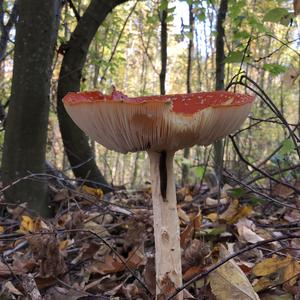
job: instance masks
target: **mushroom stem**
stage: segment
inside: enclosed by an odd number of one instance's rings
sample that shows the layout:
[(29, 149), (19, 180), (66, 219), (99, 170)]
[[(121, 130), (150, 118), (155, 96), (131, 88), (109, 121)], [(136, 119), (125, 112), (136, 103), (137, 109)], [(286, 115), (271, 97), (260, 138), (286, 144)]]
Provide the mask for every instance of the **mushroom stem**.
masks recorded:
[[(154, 219), (155, 252), (156, 278), (156, 299), (164, 298), (176, 290), (173, 289), (180, 287), (182, 283), (181, 250), (180, 245), (180, 234), (179, 221), (177, 212), (175, 183), (173, 171), (173, 160), (175, 152), (157, 152), (147, 151), (150, 159), (150, 167), (152, 186), (153, 215)], [(176, 299), (180, 300), (184, 299), (181, 292)], [(166, 194), (164, 198), (162, 194), (164, 192), (164, 184), (166, 184)], [(160, 179), (163, 173), (165, 178)], [(165, 172), (162, 168), (166, 168)], [(161, 184), (163, 180), (163, 185)]]

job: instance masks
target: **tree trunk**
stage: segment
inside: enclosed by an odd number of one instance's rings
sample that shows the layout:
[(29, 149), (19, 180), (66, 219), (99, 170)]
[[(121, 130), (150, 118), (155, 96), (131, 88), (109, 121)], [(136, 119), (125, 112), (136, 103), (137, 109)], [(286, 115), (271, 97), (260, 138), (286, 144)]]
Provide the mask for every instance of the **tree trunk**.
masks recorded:
[[(187, 82), (186, 80), (187, 93), (191, 93), (192, 91), (191, 85), (192, 77), (192, 62), (194, 50), (194, 24), (193, 5), (189, 3), (189, 43), (188, 48), (187, 69)], [(182, 183), (183, 185), (188, 183), (189, 166), (185, 161), (182, 166)], [(188, 147), (184, 149), (184, 157), (187, 161), (190, 155), (190, 147), (189, 149)]]
[(82, 76), (82, 72), (89, 47), (99, 27), (113, 8), (122, 3), (128, 0), (114, 0), (110, 1), (100, 0), (92, 0), (89, 6), (85, 12), (71, 36), (70, 41), (67, 43), (59, 77), (58, 86), (58, 92), (57, 107), (59, 123), (65, 149), (71, 166), (74, 173), (77, 178), (87, 179), (98, 183), (105, 193), (111, 191), (111, 187), (107, 185), (107, 182), (99, 170), (94, 159), (91, 148), (88, 143), (88, 139), (84, 133), (79, 129), (71, 119), (66, 112), (61, 99), (70, 91), (80, 91), (80, 83)]
[(167, 25), (167, 9), (165, 9), (160, 12), (161, 32), (161, 63), (160, 82), (160, 94), (165, 96), (166, 92), (165, 83), (166, 79), (167, 59), (167, 42), (168, 38)]
[[(223, 24), (225, 20), (227, 12), (227, 0), (221, 0), (217, 18), (217, 22), (216, 29), (217, 33), (216, 40), (216, 84), (215, 86), (216, 90), (224, 90), (224, 79), (225, 75), (224, 68), (224, 61), (225, 57), (224, 48), (224, 43), (225, 33)], [(218, 140), (213, 144), (214, 148), (214, 168), (216, 173), (219, 180), (219, 187), (222, 180), (223, 156), (224, 146), (222, 140)]]
[[(45, 160), (49, 106), (51, 68), (57, 34), (60, 12), (61, 0), (23, 0), (18, 3), (19, 18), (16, 27), (16, 40), (14, 56), (14, 63), (11, 95), (5, 133), (2, 168), (4, 185), (10, 184), (16, 180), (32, 173), (46, 173)], [(5, 197), (7, 201), (17, 203), (28, 202), (29, 207), (44, 215), (48, 212), (47, 197), (47, 180), (24, 180), (5, 191)]]

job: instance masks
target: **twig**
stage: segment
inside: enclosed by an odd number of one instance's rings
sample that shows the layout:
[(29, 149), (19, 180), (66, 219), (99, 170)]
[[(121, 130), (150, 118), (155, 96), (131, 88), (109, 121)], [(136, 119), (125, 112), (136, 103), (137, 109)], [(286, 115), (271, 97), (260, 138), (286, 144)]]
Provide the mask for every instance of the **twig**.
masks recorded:
[(266, 240), (257, 242), (257, 243), (248, 246), (228, 256), (209, 268), (204, 272), (198, 274), (181, 286), (181, 287), (175, 290), (177, 291), (170, 296), (165, 300), (169, 300), (174, 299), (175, 296), (186, 288), (193, 283), (205, 277), (230, 260), (244, 253), (259, 247), (273, 242), (285, 240), (289, 239), (300, 238), (300, 235), (290, 234), (287, 235), (283, 236)]
[(134, 271), (127, 265), (127, 263), (119, 253), (109, 244), (106, 240), (96, 233), (90, 230), (78, 229), (69, 229), (71, 230), (66, 230), (63, 232), (82, 232), (89, 233), (93, 235), (102, 241), (105, 245), (109, 247), (112, 251), (124, 265), (125, 267), (132, 275), (141, 285), (149, 295), (153, 296), (151, 292), (142, 280), (136, 276)]
[(118, 46), (124, 31), (129, 20), (129, 19), (133, 13), (138, 3), (138, 1), (137, 0), (131, 9), (130, 12), (125, 20), (125, 21), (118, 37), (114, 47), (111, 53), (111, 55), (109, 59), (106, 67), (103, 72), (103, 75), (101, 76), (100, 83), (101, 84), (105, 78), (107, 72), (110, 64), (112, 60), (113, 59)]
[(68, 3), (70, 7), (73, 11), (77, 21), (79, 22), (79, 21), (81, 17), (72, 1), (73, 0), (67, 0)]
[(250, 186), (233, 177), (228, 171), (224, 170), (224, 171), (230, 179), (234, 181), (242, 186), (246, 188), (252, 192), (258, 195), (259, 195), (268, 201), (273, 202), (281, 206), (291, 208), (291, 209), (300, 211), (300, 208), (282, 202), (269, 196), (254, 189)]
[(235, 150), (241, 160), (246, 164), (250, 166), (255, 170), (262, 174), (271, 180), (275, 182), (283, 185), (291, 189), (300, 194), (300, 190), (294, 186), (290, 184), (279, 180), (273, 177), (264, 171), (260, 169), (254, 165), (244, 158), (239, 149), (235, 141), (233, 136), (229, 135), (230, 140), (231, 140)]

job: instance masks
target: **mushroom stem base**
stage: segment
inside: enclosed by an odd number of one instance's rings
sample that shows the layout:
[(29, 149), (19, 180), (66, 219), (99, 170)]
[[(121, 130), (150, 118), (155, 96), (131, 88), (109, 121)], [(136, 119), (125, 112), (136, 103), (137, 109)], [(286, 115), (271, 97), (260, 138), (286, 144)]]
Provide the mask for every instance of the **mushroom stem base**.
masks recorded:
[[(167, 181), (166, 190), (166, 194), (165, 199), (161, 193), (161, 188), (160, 167), (162, 163), (161, 160), (161, 153), (148, 151), (148, 153), (150, 160), (150, 168), (152, 184), (153, 218), (154, 217), (155, 254), (156, 276), (156, 299), (165, 299), (165, 297), (171, 295), (176, 289), (182, 285), (181, 249), (180, 246), (180, 231), (177, 210), (175, 183), (173, 171), (173, 164), (174, 152), (166, 152), (165, 156), (166, 176)], [(183, 299), (182, 293), (179, 293), (175, 299), (179, 300)]]

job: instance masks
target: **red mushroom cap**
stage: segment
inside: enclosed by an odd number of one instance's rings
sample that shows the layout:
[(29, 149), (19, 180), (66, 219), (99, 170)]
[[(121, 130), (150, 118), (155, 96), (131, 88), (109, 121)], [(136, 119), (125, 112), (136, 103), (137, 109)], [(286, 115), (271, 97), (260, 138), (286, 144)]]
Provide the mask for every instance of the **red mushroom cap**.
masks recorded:
[(246, 95), (223, 91), (157, 96), (150, 96), (131, 98), (115, 90), (110, 96), (95, 91), (93, 92), (68, 93), (63, 99), (66, 110), (77, 125), (89, 136), (109, 149), (124, 153), (143, 150), (162, 151), (176, 150), (195, 145), (207, 145), (225, 136), (239, 128), (249, 113), (254, 99), (252, 95)]

